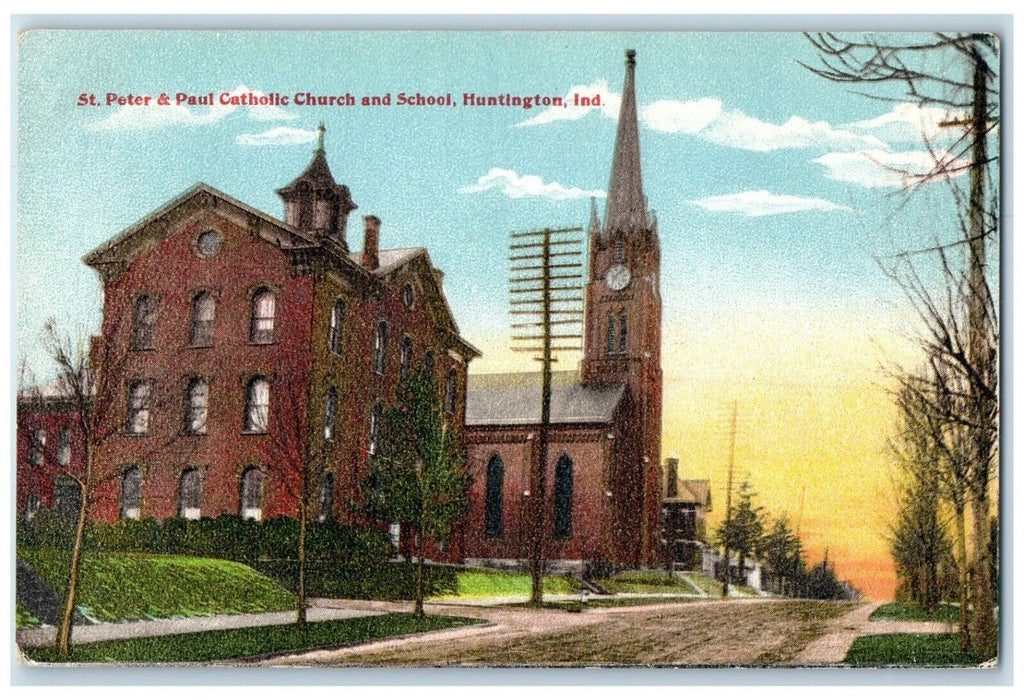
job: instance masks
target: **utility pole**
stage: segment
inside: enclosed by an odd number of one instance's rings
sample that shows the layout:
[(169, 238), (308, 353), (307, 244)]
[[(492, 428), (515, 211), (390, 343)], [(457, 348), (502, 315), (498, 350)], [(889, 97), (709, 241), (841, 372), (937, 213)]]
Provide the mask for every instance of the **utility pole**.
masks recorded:
[(512, 335), (513, 351), (540, 354), (533, 359), (542, 362), (541, 415), (537, 461), (532, 464), (527, 512), (533, 526), (530, 535), (530, 557), (532, 582), (530, 603), (539, 605), (543, 599), (543, 577), (547, 471), (551, 396), (551, 364), (556, 361), (555, 352), (580, 350), (582, 315), (582, 240), (575, 235), (583, 232), (580, 227), (511, 233), (510, 279), (511, 315), (526, 316), (526, 320), (512, 324), (513, 329), (530, 329), (521, 335)]
[(724, 570), (722, 594), (723, 599), (729, 596), (729, 578), (730, 572), (729, 549), (729, 539), (731, 535), (731, 502), (734, 466), (735, 462), (735, 452), (737, 425), (737, 402), (733, 401), (733, 406), (730, 433), (730, 452), (728, 468), (726, 503), (726, 521), (725, 532), (726, 536), (723, 543)]

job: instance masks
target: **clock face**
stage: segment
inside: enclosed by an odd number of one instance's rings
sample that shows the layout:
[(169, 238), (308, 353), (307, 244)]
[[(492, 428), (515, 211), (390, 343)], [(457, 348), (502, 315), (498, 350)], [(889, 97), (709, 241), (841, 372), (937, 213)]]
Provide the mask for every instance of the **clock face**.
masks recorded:
[(623, 265), (617, 264), (608, 269), (606, 276), (606, 282), (609, 288), (614, 291), (620, 291), (626, 288), (630, 284), (631, 276), (629, 269)]

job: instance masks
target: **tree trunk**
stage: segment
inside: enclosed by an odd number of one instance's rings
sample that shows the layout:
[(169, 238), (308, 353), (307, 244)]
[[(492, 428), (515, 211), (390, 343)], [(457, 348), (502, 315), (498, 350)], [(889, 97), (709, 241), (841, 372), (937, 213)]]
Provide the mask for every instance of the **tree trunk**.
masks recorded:
[(414, 610), (415, 617), (422, 617), (425, 615), (424, 608), (424, 584), (423, 569), (424, 565), (423, 546), (423, 538), (419, 527), (416, 534), (417, 550), (416, 585), (416, 598)]
[(967, 572), (968, 564), (967, 560), (966, 529), (965, 515), (963, 506), (955, 507), (956, 533), (956, 559), (958, 579), (959, 627), (959, 648), (961, 652), (967, 652), (970, 646), (969, 611), (968, 578)]
[[(84, 531), (88, 509), (87, 488), (79, 483), (80, 493), (80, 500), (74, 541), (72, 549), (70, 566), (63, 608), (60, 620), (58, 624), (55, 645), (58, 657), (65, 660), (69, 658), (70, 654), (73, 619), (80, 575), (80, 568), (84, 545)], [(87, 471), (91, 473), (91, 455), (87, 455)]]
[(994, 593), (991, 583), (989, 571), (990, 564), (989, 543), (990, 534), (987, 498), (983, 496), (975, 498), (971, 511), (974, 552), (971, 581), (973, 608), (971, 618), (972, 626), (971, 633), (976, 654), (982, 662), (997, 656), (997, 633), (994, 611)]
[(298, 604), (296, 616), (296, 624), (299, 630), (304, 632), (307, 626), (306, 570), (306, 547), (307, 525), (307, 510), (304, 495), (300, 506), (298, 556)]

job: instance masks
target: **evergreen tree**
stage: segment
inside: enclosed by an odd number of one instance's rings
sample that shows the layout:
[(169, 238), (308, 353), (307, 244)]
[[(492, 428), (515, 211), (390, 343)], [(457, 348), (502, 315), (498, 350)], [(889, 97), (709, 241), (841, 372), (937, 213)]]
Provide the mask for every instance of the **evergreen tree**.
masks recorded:
[[(740, 584), (744, 582), (744, 569), (747, 559), (757, 551), (764, 533), (764, 522), (763, 507), (753, 505), (753, 498), (757, 495), (752, 491), (750, 483), (744, 480), (740, 486), (736, 504), (727, 518), (719, 527), (716, 533), (717, 541), (731, 552), (735, 552), (738, 559), (738, 575)], [(728, 570), (729, 562), (725, 562), (726, 570)]]
[(424, 537), (440, 540), (449, 537), (452, 525), (467, 511), (470, 479), (466, 467), (465, 451), (457, 427), (449, 423), (444, 409), (443, 400), (432, 377), (423, 368), (410, 376), (399, 388), (399, 404), (384, 410), (371, 462), (371, 472), (363, 485), (365, 512), (376, 520), (389, 523), (409, 523), (414, 527), (417, 563), (415, 615), (423, 616), (423, 591)]

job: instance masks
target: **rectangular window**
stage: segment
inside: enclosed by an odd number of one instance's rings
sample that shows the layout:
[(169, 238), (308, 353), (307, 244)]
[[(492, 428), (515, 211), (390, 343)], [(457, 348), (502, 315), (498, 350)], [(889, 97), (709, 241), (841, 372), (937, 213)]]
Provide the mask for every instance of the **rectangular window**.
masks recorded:
[(46, 431), (42, 429), (37, 429), (31, 432), (30, 436), (31, 444), (30, 442), (29, 458), (30, 464), (35, 467), (41, 467), (44, 462), (44, 453), (46, 441)]
[(58, 443), (57, 460), (59, 465), (64, 466), (69, 466), (71, 459), (71, 441), (70, 428), (66, 426), (60, 429), (58, 437)]

